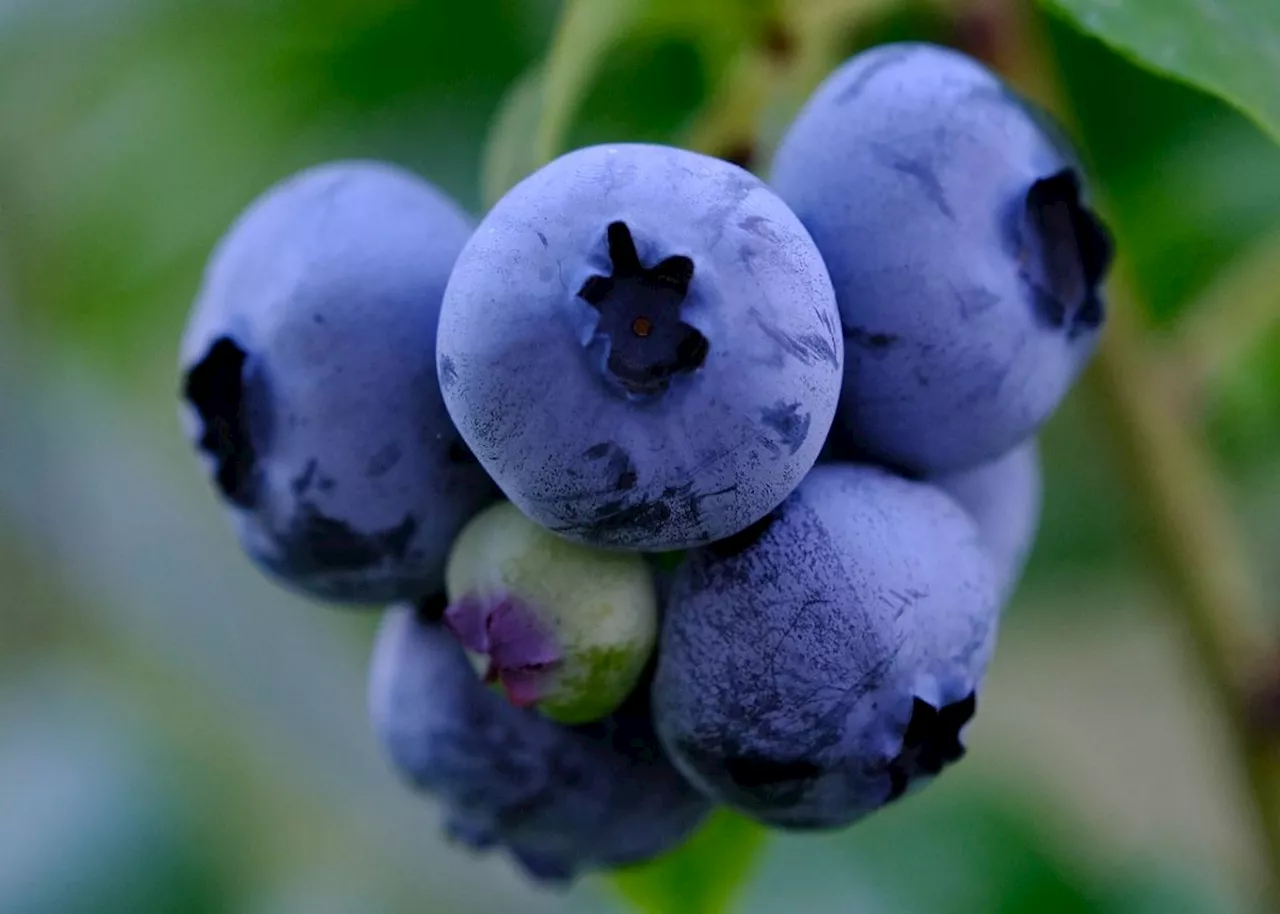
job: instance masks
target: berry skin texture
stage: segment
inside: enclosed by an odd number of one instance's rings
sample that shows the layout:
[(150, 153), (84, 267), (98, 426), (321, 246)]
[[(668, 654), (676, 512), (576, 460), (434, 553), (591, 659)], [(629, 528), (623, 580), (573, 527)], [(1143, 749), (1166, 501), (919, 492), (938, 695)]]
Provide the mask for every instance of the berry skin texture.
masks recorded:
[(827, 271), (803, 226), (761, 181), (734, 165), (684, 150), (648, 145), (617, 145), (572, 151), (525, 179), (492, 208), (460, 256), (446, 293), (439, 328), (438, 369), (447, 406), (469, 446), (507, 495), (530, 518), (569, 539), (604, 548), (658, 552), (694, 546), (737, 533), (781, 502), (812, 466), (828, 432), (838, 397), (844, 348)]
[(846, 345), (845, 378), (832, 436), (840, 450), (917, 475), (952, 472), (994, 459), (1024, 441), (1053, 412), (1093, 352), (1105, 315), (1100, 287), (1111, 260), (1111, 237), (1082, 200), (1081, 172), (1056, 128), (983, 66), (959, 52), (925, 44), (886, 44), (855, 56), (821, 84), (784, 137), (772, 165), (771, 184), (806, 225), (826, 260), (838, 300)]
[(558, 722), (574, 724), (600, 719), (617, 708), (634, 690), (653, 653), (657, 635), (657, 600), (653, 575), (640, 554), (599, 551), (563, 539), (532, 522), (507, 501), (489, 507), (467, 524), (456, 541), (445, 572), (450, 603), (444, 614), (445, 623), (477, 660), (486, 681), (500, 683), (510, 701), (517, 705), (535, 707)]
[(792, 830), (845, 826), (903, 794), (964, 754), (961, 730), (974, 713), (979, 686), (993, 649), (998, 618), (993, 574), (973, 523), (953, 500), (932, 485), (904, 480), (876, 467), (837, 464), (818, 466), (769, 519), (734, 539), (690, 552), (676, 574), (665, 612), (652, 695), (658, 733), (680, 770), (710, 796), (768, 824)]
[(439, 304), (452, 265), (470, 233), (469, 219), (455, 204), (425, 181), (392, 165), (350, 160), (304, 170), (270, 189), (239, 217), (212, 255), (181, 345), (185, 427), (229, 513), (242, 547), (256, 563), (277, 578), (310, 595), (339, 602), (369, 603), (419, 597), (442, 590), (444, 566), (451, 542), (468, 518), (500, 495), (451, 424), (438, 387), (433, 357)]
[(970, 470), (936, 478), (931, 481), (952, 496), (976, 523), (983, 543), (995, 569), (1001, 604), (1013, 595), (1034, 544), (1040, 518), (1042, 502), (1042, 477), (1038, 445), (1033, 439), (998, 459)]
[(650, 858), (681, 843), (701, 821), (711, 806), (671, 767), (653, 732), (644, 688), (620, 710), (603, 721), (579, 727), (563, 727), (531, 709), (517, 708), (479, 681), (460, 645), (448, 631), (407, 605), (389, 610), (378, 635), (371, 671), (369, 705), (377, 736), (397, 769), (410, 782), (434, 795), (444, 808), (448, 833), (474, 848), (504, 845), (531, 876), (540, 880), (565, 881), (581, 872), (619, 866)]

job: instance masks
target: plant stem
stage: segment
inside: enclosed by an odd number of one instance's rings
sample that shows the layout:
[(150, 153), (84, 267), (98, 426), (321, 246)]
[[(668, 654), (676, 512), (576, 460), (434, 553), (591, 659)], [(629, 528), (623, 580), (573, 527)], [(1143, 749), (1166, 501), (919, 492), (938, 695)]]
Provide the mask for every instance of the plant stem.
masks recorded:
[(1131, 495), (1147, 525), (1149, 547), (1193, 645), (1206, 680), (1219, 703), (1247, 787), (1269, 871), (1270, 910), (1280, 910), (1280, 759), (1273, 735), (1255, 726), (1253, 672), (1271, 656), (1270, 635), (1245, 557), (1247, 549), (1204, 448), (1183, 419), (1176, 401), (1167, 396), (1159, 367), (1144, 347), (1126, 277), (1118, 276), (1112, 285), (1112, 318), (1087, 381), (1106, 423)]
[(1216, 276), (1208, 288), (1189, 305), (1174, 329), (1171, 357), (1178, 360), (1178, 370), (1189, 376), (1184, 383), (1198, 405), (1206, 400), (1213, 384), (1226, 374), (1234, 362), (1249, 352), (1272, 332), (1280, 331), (1280, 231), (1273, 231), (1238, 257)]

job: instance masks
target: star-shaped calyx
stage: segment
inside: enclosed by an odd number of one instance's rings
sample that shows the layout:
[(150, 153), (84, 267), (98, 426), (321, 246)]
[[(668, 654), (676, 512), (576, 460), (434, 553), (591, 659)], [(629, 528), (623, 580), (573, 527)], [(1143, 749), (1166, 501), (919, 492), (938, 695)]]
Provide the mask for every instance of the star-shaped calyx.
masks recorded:
[(895, 799), (905, 793), (914, 775), (935, 776), (948, 765), (962, 758), (966, 751), (960, 737), (960, 731), (972, 718), (976, 709), (976, 695), (971, 693), (962, 699), (939, 708), (918, 697), (914, 699), (912, 713), (904, 738), (901, 752), (890, 766), (891, 790), (889, 800)]
[(1113, 242), (1104, 224), (1082, 203), (1080, 179), (1074, 169), (1068, 168), (1033, 183), (1027, 192), (1023, 207), (1020, 237), (1021, 273), (1033, 290), (1039, 314), (1052, 326), (1066, 329), (1071, 336), (1098, 328), (1105, 317), (1100, 288), (1113, 258)]
[(201, 423), (200, 449), (210, 456), (215, 464), (215, 483), (225, 499), (242, 508), (251, 509), (255, 506), (257, 475), (255, 450), (249, 427), (245, 398), (245, 374), (249, 357), (247, 352), (229, 337), (223, 336), (214, 341), (200, 361), (188, 370), (184, 378), (182, 394), (199, 416)]
[(704, 363), (709, 347), (706, 336), (680, 318), (681, 306), (687, 296), (694, 272), (693, 260), (685, 256), (670, 256), (651, 267), (645, 267), (640, 261), (630, 229), (624, 222), (616, 221), (608, 225), (607, 240), (612, 269), (611, 275), (593, 275), (585, 281), (577, 295), (600, 313), (593, 342), (604, 340), (607, 353), (605, 372), (631, 395), (649, 395), (664, 392), (674, 377), (693, 372)]
[(448, 606), (444, 612), (444, 624), (468, 651), (487, 660), (484, 681), (500, 683), (512, 704), (522, 707), (532, 706), (542, 699), (553, 685), (556, 672), (562, 661), (562, 653), (554, 637), (532, 607), (510, 594), (500, 593), (487, 596), (469, 594)]

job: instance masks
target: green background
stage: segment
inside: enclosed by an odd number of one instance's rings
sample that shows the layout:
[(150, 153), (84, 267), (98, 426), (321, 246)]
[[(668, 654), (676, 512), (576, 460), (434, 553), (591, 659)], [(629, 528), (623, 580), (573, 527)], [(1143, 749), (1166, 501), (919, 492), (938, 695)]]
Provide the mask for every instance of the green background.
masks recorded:
[[(611, 885), (593, 877), (562, 893), (532, 887), (499, 856), (476, 857), (442, 842), (433, 803), (404, 789), (376, 748), (364, 712), (364, 667), (375, 618), (319, 608), (277, 590), (244, 562), (177, 426), (176, 342), (210, 248), (237, 212), (272, 182), (306, 165), (341, 157), (385, 158), (416, 169), (479, 213), (486, 160), (486, 131), (509, 86), (545, 55), (561, 5), (550, 0), (0, 0), (0, 911), (18, 914), (383, 914), (621, 910)], [(742, 912), (1027, 912), (1221, 912), (1258, 910), (1263, 873), (1225, 731), (1164, 591), (1142, 561), (1143, 518), (1132, 515), (1096, 405), (1079, 391), (1043, 433), (1047, 493), (1042, 533), (1025, 582), (1008, 611), (966, 762), (924, 792), (841, 834), (771, 838), (737, 897)], [(1238, 109), (1145, 71), (1053, 14), (1041, 20), (1094, 169), (1153, 326), (1151, 345), (1176, 357), (1216, 331), (1196, 303), (1232, 265), (1254, 265), (1231, 299), (1257, 297), (1254, 310), (1280, 312), (1280, 150)], [(1280, 321), (1261, 321), (1195, 389), (1192, 421), (1203, 425), (1267, 595), (1280, 588)], [(605, 140), (678, 141), (717, 92), (732, 34), (634, 27), (609, 46), (568, 130), (569, 145)], [(844, 38), (847, 51), (891, 37), (956, 38), (940, 3), (872, 3)], [(695, 860), (674, 881), (677, 897), (734, 870), (732, 849)], [(747, 21), (751, 2), (688, 3), (728, 22)], [(1236, 66), (1225, 89), (1246, 101), (1255, 87)], [(1166, 384), (1175, 389), (1193, 374), (1173, 363)]]

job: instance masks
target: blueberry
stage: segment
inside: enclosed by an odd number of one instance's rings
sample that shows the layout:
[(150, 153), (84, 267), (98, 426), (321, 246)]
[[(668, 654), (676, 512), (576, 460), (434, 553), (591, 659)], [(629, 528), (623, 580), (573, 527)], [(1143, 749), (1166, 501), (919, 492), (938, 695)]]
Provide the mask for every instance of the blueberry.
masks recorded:
[(764, 822), (791, 829), (831, 828), (847, 824), (891, 801), (965, 753), (960, 733), (974, 712), (979, 685), (992, 652), (998, 618), (993, 574), (973, 523), (949, 496), (929, 484), (905, 480), (876, 467), (837, 464), (818, 466), (772, 516), (741, 537), (690, 552), (676, 574), (663, 622), (653, 696), (657, 732), (678, 766), (700, 789)]
[(771, 183), (812, 234), (828, 265), (839, 305), (847, 353), (842, 395), (832, 434), (849, 451), (918, 475), (954, 471), (996, 458), (1026, 439), (1052, 413), (1094, 350), (1104, 315), (1101, 286), (1112, 256), (1109, 233), (1086, 205), (1080, 169), (1057, 129), (980, 64), (958, 52), (924, 44), (884, 45), (855, 56), (828, 78), (810, 99), (782, 141), (772, 167)]
[(826, 268), (802, 225), (764, 184), (736, 166), (687, 151), (643, 144), (580, 149), (556, 160), (519, 184), (492, 209), (460, 256), (444, 298), (438, 344), (439, 373), (448, 408), (468, 444), (512, 501), (529, 517), (567, 538), (601, 547), (659, 552), (705, 543), (735, 533), (778, 505), (812, 466), (827, 434), (838, 397), (844, 348)]
[(445, 574), (450, 603), (444, 614), (446, 625), (472, 653), (485, 679), (500, 685), (513, 704), (534, 707), (561, 723), (582, 723), (606, 716), (632, 693), (653, 652), (657, 628), (657, 606), (653, 574), (641, 555), (598, 550), (562, 539), (529, 520), (509, 502), (501, 502), (480, 513), (463, 530), (454, 544)]
[(671, 766), (653, 732), (645, 688), (606, 720), (577, 727), (565, 727), (532, 710), (516, 707), (485, 686), (476, 676), (462, 648), (444, 628), (410, 606), (391, 608), (380, 629), (371, 668), (370, 709), (376, 732), (397, 770), (414, 785), (434, 795), (444, 808), (448, 833), (478, 848), (500, 843), (535, 878), (563, 881), (582, 871), (619, 866), (647, 859), (679, 844), (702, 820), (710, 805)]
[(342, 161), (303, 171), (269, 190), (242, 214), (212, 254), (182, 345), (184, 421), (247, 552), (261, 567), (307, 593), (336, 601), (374, 602), (416, 597), (442, 589), (447, 550), (462, 524), (499, 494), (452, 425), (439, 390), (433, 357), (439, 304), (452, 265), (470, 232), (468, 217), (424, 180), (387, 164)]
[(931, 481), (946, 491), (962, 506), (977, 525), (984, 545), (996, 571), (997, 587), (1002, 603), (1011, 596), (1017, 585), (1034, 542), (1039, 523), (1042, 495), (1042, 481), (1038, 445), (1033, 439), (1003, 456), (973, 469), (935, 478)]

